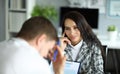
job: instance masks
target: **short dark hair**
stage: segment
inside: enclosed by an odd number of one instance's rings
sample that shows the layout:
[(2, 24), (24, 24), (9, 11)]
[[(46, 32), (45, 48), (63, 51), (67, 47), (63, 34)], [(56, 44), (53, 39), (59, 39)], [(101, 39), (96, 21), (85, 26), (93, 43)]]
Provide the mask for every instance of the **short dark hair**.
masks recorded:
[(53, 25), (47, 18), (39, 16), (34, 16), (36, 17), (32, 17), (24, 22), (22, 27), (20, 31), (17, 35), (17, 37), (20, 37), (25, 39), (26, 40), (31, 40), (35, 38), (35, 37), (39, 35), (46, 34), (49, 39), (53, 40), (57, 40), (58, 39), (57, 36), (57, 32), (54, 26)]

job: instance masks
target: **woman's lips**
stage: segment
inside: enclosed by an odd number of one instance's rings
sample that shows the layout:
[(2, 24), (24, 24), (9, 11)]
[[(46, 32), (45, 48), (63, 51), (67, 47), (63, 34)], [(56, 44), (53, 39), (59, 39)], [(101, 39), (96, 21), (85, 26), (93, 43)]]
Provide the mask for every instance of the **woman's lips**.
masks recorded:
[(70, 39), (73, 40), (76, 38), (75, 36), (71, 36)]

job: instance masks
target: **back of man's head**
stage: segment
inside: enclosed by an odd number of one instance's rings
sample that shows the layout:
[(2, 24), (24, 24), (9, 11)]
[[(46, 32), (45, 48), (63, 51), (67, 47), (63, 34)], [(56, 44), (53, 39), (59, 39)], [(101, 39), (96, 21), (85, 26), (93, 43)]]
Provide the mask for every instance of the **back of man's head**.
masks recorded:
[(35, 37), (39, 35), (46, 34), (49, 39), (53, 40), (57, 40), (57, 32), (55, 28), (49, 20), (43, 17), (37, 16), (35, 17), (33, 17), (25, 21), (20, 31), (17, 35), (17, 37), (20, 37), (26, 40), (31, 40), (35, 38)]

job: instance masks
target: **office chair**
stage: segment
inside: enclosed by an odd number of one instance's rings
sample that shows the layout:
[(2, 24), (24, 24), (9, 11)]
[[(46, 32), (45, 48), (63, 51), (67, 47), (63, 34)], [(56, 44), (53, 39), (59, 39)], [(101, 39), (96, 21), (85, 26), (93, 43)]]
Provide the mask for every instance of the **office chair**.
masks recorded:
[(103, 51), (102, 55), (104, 64), (103, 62), (104, 72), (106, 74), (107, 74), (106, 71), (105, 67), (106, 69), (106, 58), (108, 50), (107, 45), (102, 45), (103, 49), (102, 53)]
[(105, 69), (106, 73), (107, 74), (107, 73), (112, 74), (120, 74), (120, 50), (116, 49), (109, 49), (106, 57)]

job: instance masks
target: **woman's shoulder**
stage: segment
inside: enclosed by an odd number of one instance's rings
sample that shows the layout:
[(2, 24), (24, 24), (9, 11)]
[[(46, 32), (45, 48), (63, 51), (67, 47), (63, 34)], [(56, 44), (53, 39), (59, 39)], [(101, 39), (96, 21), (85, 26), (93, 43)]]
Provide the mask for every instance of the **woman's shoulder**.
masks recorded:
[(96, 51), (100, 49), (100, 46), (97, 45), (97, 43), (88, 43), (88, 44), (84, 41), (83, 40), (82, 47), (82, 48), (89, 49), (91, 49), (91, 51)]

